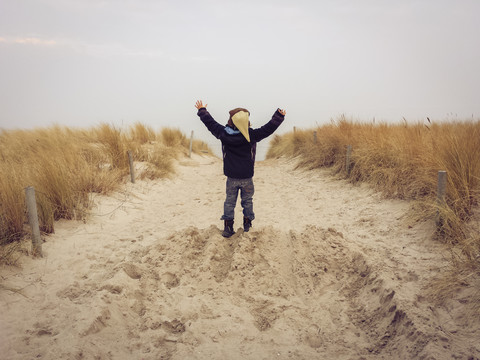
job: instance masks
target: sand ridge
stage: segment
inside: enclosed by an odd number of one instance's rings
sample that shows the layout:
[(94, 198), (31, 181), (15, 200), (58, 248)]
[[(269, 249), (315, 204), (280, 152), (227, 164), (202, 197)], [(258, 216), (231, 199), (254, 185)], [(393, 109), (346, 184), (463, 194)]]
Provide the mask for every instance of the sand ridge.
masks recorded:
[(219, 234), (225, 187), (221, 161), (215, 158), (195, 156), (178, 162), (177, 175), (169, 179), (126, 184), (124, 191), (108, 197), (96, 196), (92, 216), (86, 223), (62, 221), (56, 224), (56, 233), (46, 238), (43, 259), (22, 258), (22, 268), (3, 268), (0, 273), (4, 287), (21, 289), (20, 293), (1, 289), (0, 353), (7, 359), (186, 359), (381, 359), (385, 358), (406, 359), (475, 359), (480, 358), (479, 323), (465, 318), (459, 298), (442, 307), (434, 307), (424, 294), (424, 287), (448, 265), (446, 248), (430, 239), (432, 224), (408, 222), (406, 202), (386, 200), (366, 186), (354, 186), (331, 177), (327, 170), (308, 171), (295, 169), (295, 161), (280, 159), (260, 162), (256, 165), (254, 206), (257, 217), (250, 232), (242, 233), (240, 206), (236, 212), (235, 236), (227, 240)]

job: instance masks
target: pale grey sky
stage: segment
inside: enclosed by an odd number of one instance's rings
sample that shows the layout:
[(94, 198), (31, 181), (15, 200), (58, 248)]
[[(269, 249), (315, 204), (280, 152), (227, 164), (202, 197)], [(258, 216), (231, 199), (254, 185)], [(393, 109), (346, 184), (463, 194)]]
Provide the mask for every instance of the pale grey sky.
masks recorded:
[(218, 122), (226, 122), (228, 110), (239, 106), (250, 109), (253, 126), (259, 126), (268, 120), (278, 106), (287, 109), (287, 122), (281, 126), (280, 132), (290, 131), (293, 126), (308, 128), (326, 123), (342, 114), (355, 119), (397, 122), (404, 118), (413, 121), (429, 118), (434, 120), (480, 118), (479, 86), (480, 82), (480, 1), (476, 0), (334, 0), (248, 0), (200, 0), (196, 1), (168, 0), (0, 0), (0, 128), (29, 128), (56, 124), (85, 127), (105, 122), (124, 127), (139, 121), (158, 129), (171, 125), (189, 134), (192, 129), (199, 138), (212, 141), (196, 116), (195, 100), (202, 99)]

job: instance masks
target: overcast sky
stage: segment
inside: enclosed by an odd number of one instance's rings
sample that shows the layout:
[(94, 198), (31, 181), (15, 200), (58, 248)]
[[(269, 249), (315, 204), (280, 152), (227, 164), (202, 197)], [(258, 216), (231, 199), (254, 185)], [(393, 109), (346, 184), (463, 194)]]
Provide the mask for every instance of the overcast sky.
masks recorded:
[(253, 126), (260, 126), (269, 119), (277, 107), (286, 108), (287, 118), (279, 132), (291, 131), (292, 127), (309, 128), (326, 123), (342, 114), (357, 120), (399, 122), (404, 117), (410, 121), (421, 121), (427, 117), (434, 120), (480, 118), (480, 1), (476, 0), (334, 0), (234, 0), (163, 1), (141, 0), (0, 0), (0, 128), (30, 128), (55, 124), (84, 127), (107, 123), (123, 126), (141, 122), (157, 129), (167, 126), (179, 128), (187, 134), (193, 129), (199, 137), (209, 137), (196, 116), (195, 101), (202, 98), (217, 121), (225, 124), (229, 109), (243, 107), (250, 109)]

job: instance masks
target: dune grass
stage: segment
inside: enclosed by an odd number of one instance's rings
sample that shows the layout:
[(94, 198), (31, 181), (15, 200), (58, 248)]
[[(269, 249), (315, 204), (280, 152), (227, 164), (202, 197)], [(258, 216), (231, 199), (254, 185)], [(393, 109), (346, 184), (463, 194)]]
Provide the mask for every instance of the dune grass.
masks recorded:
[[(424, 123), (379, 124), (355, 122), (342, 117), (328, 124), (314, 129), (301, 130), (274, 137), (266, 158), (276, 158), (281, 156), (296, 157), (301, 167), (311, 168), (329, 167), (336, 173), (355, 183), (360, 182), (367, 182), (387, 197), (413, 200), (417, 200), (417, 215), (433, 218), (439, 210), (442, 221), (437, 233), (438, 237), (446, 241), (460, 246), (467, 259), (479, 262), (480, 236), (471, 225), (480, 199), (480, 121), (467, 121), (432, 123), (428, 120)], [(448, 180), (445, 205), (439, 207), (436, 202), (437, 186), (437, 175), (439, 170), (446, 170)], [(346, 147), (352, 145), (350, 172), (346, 171)]]
[[(75, 129), (57, 126), (31, 130), (0, 130), (0, 261), (8, 264), (6, 252), (13, 247), (1, 246), (16, 242), (26, 235), (28, 230), (26, 226), (25, 187), (31, 186), (35, 187), (40, 227), (44, 233), (54, 232), (54, 221), (60, 219), (80, 219), (85, 217), (91, 204), (91, 193), (107, 194), (118, 189), (119, 185), (129, 180), (129, 167), (127, 151), (131, 149), (135, 162), (145, 162), (144, 170), (138, 177), (153, 179), (168, 176), (174, 172), (173, 160), (184, 154), (188, 154), (189, 140), (177, 129), (163, 129), (157, 133), (150, 127), (137, 123), (125, 131), (113, 125), (105, 124), (89, 129)], [(192, 152), (211, 152), (206, 144), (194, 139)]]

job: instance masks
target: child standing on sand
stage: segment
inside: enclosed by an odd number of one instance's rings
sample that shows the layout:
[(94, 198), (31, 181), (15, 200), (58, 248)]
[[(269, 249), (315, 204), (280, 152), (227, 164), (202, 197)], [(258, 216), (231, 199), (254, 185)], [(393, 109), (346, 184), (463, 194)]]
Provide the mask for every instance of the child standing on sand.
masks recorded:
[(286, 111), (278, 108), (273, 115), (271, 120), (261, 127), (256, 129), (251, 129), (249, 121), (249, 110), (242, 108), (237, 108), (229, 111), (230, 116), (226, 126), (217, 123), (206, 109), (207, 104), (203, 105), (200, 99), (195, 105), (198, 110), (197, 114), (210, 132), (222, 142), (223, 164), (224, 174), (227, 178), (226, 187), (226, 199), (224, 203), (224, 213), (221, 218), (224, 222), (224, 230), (222, 235), (227, 238), (233, 235), (234, 212), (239, 190), (241, 197), (241, 204), (244, 216), (243, 223), (244, 231), (248, 232), (255, 217), (253, 210), (253, 201), (254, 187), (253, 180), (256, 149), (256, 143), (272, 134), (284, 120)]

